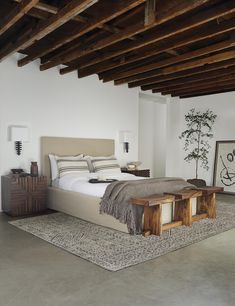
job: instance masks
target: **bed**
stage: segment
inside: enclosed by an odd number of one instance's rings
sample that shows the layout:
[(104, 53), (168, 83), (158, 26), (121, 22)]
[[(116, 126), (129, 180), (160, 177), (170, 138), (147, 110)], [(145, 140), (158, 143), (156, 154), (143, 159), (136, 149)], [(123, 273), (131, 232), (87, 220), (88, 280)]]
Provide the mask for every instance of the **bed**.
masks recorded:
[[(114, 229), (120, 231), (128, 233), (127, 226), (121, 223), (113, 217), (105, 214), (100, 214), (99, 209), (101, 198), (100, 196), (95, 196), (81, 192), (70, 191), (56, 187), (48, 186), (48, 208), (68, 214), (96, 224)], [(50, 165), (48, 155), (51, 153), (59, 155), (75, 155), (81, 153), (94, 156), (109, 156), (114, 154), (115, 149), (114, 140), (108, 139), (96, 139), (74, 138), (52, 137), (41, 137), (41, 158), (42, 174), (45, 175), (49, 178), (51, 177)], [(164, 205), (162, 218), (164, 223), (162, 224), (171, 222), (172, 218), (172, 205)], [(195, 215), (196, 207), (196, 202), (193, 205), (193, 212)]]

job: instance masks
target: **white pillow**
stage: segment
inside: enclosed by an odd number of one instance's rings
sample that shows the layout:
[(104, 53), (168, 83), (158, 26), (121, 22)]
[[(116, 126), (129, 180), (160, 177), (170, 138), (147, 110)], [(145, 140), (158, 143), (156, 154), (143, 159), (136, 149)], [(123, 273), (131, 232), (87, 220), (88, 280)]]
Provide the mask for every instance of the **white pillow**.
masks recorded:
[(51, 179), (53, 180), (57, 179), (59, 174), (58, 171), (57, 159), (63, 158), (67, 160), (79, 160), (83, 158), (83, 154), (82, 154), (75, 156), (60, 156), (53, 154), (49, 154), (49, 157), (51, 169)]
[(91, 162), (95, 172), (102, 173), (116, 174), (120, 174), (121, 173), (121, 169), (119, 164), (117, 160), (115, 159), (105, 159), (101, 160), (91, 160)]
[(92, 162), (94, 160), (105, 160), (116, 159), (115, 156), (111, 155), (113, 156), (92, 156), (86, 155), (85, 157), (84, 155), (84, 159), (86, 159), (89, 167), (90, 172), (95, 172)]

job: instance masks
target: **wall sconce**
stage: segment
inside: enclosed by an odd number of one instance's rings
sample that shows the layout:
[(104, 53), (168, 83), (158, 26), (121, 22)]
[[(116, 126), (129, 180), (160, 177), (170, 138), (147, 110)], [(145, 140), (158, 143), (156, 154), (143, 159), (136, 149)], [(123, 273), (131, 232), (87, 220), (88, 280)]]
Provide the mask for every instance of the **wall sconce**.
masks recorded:
[(17, 155), (21, 155), (22, 147), (22, 142), (28, 142), (29, 140), (29, 131), (28, 127), (22, 126), (11, 126), (10, 129), (10, 141), (14, 141), (15, 143), (15, 147)]
[(119, 134), (119, 142), (122, 143), (123, 143), (124, 148), (124, 152), (127, 153), (129, 152), (129, 145), (132, 133), (129, 131), (120, 131)]

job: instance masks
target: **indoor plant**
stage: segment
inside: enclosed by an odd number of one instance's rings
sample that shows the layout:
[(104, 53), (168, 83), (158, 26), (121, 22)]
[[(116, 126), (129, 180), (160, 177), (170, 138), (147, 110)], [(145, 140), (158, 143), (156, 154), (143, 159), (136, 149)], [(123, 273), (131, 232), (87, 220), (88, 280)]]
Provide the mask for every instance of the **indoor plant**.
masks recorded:
[(214, 124), (217, 117), (212, 111), (208, 109), (205, 112), (197, 111), (193, 108), (185, 115), (185, 118), (187, 129), (182, 132), (179, 138), (185, 140), (184, 146), (184, 150), (188, 153), (184, 159), (187, 162), (195, 162), (195, 179), (189, 180), (196, 185), (202, 185), (206, 182), (198, 179), (198, 173), (199, 163), (202, 168), (209, 170), (208, 161), (208, 155), (210, 147), (209, 140), (213, 137), (212, 128)]

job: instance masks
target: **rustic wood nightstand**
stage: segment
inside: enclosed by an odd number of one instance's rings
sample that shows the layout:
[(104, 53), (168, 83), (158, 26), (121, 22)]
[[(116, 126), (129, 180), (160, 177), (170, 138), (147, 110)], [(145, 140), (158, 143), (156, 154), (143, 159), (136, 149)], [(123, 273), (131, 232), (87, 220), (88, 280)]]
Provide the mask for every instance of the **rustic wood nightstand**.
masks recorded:
[(132, 170), (128, 170), (127, 168), (123, 168), (120, 170), (124, 173), (128, 173), (132, 174), (136, 176), (146, 177), (150, 177), (150, 169), (146, 169)]
[(46, 208), (47, 194), (47, 177), (43, 176), (34, 177), (28, 176), (22, 177), (18, 175), (13, 175), (9, 174), (11, 175), (1, 176), (2, 201), (2, 205), (3, 211), (11, 216), (21, 216), (35, 214), (43, 212)]

